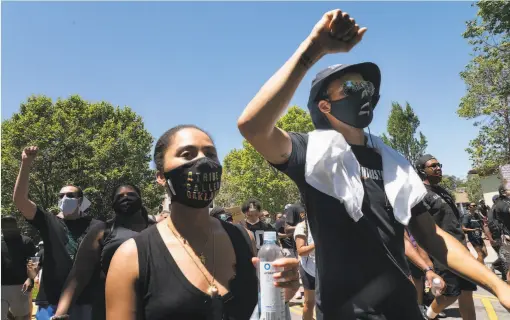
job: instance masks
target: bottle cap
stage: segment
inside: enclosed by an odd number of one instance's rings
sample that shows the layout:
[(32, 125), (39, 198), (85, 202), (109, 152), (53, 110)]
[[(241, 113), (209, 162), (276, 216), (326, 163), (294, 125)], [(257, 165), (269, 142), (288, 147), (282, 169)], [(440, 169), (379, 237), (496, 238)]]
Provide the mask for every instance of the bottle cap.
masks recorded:
[(269, 241), (276, 242), (277, 238), (276, 232), (274, 231), (265, 231), (264, 234), (264, 241)]

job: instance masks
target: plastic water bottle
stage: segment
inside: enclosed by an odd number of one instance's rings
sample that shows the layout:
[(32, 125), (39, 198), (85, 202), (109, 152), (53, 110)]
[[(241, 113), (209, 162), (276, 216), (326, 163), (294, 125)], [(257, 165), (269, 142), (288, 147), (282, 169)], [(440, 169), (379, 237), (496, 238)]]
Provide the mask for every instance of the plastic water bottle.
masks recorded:
[(264, 233), (264, 242), (258, 253), (258, 257), (260, 260), (259, 270), (260, 292), (260, 320), (286, 320), (284, 289), (274, 286), (275, 278), (272, 276), (276, 273), (282, 271), (282, 269), (273, 267), (272, 262), (283, 257), (281, 249), (277, 244), (277, 234), (273, 231), (265, 232)]
[(439, 278), (434, 278), (432, 281), (431, 289), (431, 293), (436, 297), (441, 295), (441, 282)]

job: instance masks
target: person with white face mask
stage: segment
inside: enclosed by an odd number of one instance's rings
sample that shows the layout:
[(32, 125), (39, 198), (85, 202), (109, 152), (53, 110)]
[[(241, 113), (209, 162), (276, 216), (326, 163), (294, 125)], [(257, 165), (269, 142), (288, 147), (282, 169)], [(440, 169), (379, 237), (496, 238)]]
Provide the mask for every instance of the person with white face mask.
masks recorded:
[[(36, 315), (36, 320), (49, 320), (54, 314), (65, 281), (73, 265), (74, 258), (81, 241), (92, 227), (101, 223), (82, 213), (84, 201), (83, 191), (78, 187), (70, 185), (64, 186), (58, 194), (59, 213), (55, 215), (36, 205), (28, 196), (30, 170), (38, 152), (38, 147), (33, 146), (23, 149), (21, 167), (14, 190), (13, 199), (16, 206), (28, 222), (38, 230), (45, 245), (45, 255), (44, 276), (42, 280), (48, 304), (47, 306), (40, 307)], [(69, 313), (74, 320), (91, 319), (92, 304), (96, 283), (90, 283), (77, 300), (75, 305), (71, 308)]]

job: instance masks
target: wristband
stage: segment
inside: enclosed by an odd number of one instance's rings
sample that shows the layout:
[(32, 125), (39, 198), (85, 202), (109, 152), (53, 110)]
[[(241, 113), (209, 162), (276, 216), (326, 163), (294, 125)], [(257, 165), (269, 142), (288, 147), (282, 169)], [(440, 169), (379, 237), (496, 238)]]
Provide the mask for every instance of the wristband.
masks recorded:
[(434, 273), (434, 268), (429, 266), (423, 270), (424, 274), (425, 274), (429, 271), (433, 271)]

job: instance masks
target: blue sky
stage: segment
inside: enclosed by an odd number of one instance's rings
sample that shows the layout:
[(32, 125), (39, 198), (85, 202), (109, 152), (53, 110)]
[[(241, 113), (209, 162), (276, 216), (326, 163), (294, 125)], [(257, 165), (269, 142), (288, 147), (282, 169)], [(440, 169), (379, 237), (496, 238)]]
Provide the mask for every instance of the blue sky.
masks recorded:
[(261, 3), (245, 2), (150, 2), (106, 2), (2, 2), (2, 120), (19, 110), (19, 104), (32, 94), (44, 94), (54, 99), (75, 94), (92, 101), (104, 100), (120, 106), (128, 105), (143, 117), (147, 128), (156, 139), (167, 129), (180, 123), (193, 123), (207, 130), (213, 135), (222, 158), (232, 149), (241, 147), (242, 138), (237, 129), (236, 119), (260, 87), (286, 60), (308, 34), (324, 12), (338, 7), (349, 13), (368, 30), (362, 43), (350, 53), (327, 56), (314, 66), (299, 88), (291, 103), (305, 108), (311, 81), (318, 71), (331, 64), (370, 61), (377, 63), (382, 70), (381, 98), (370, 130), (378, 135), (384, 132), (392, 101), (404, 103), (408, 100), (421, 120), (420, 129), (429, 139), (428, 151), (438, 157), (443, 164), (445, 173), (464, 177), (470, 168), (470, 160), (464, 150), (477, 131), (469, 121), (459, 118), (455, 112), (466, 87), (458, 75), (470, 59), (471, 48), (461, 35), (465, 28), (465, 21), (474, 17), (476, 13), (470, 2), (265, 2)]

